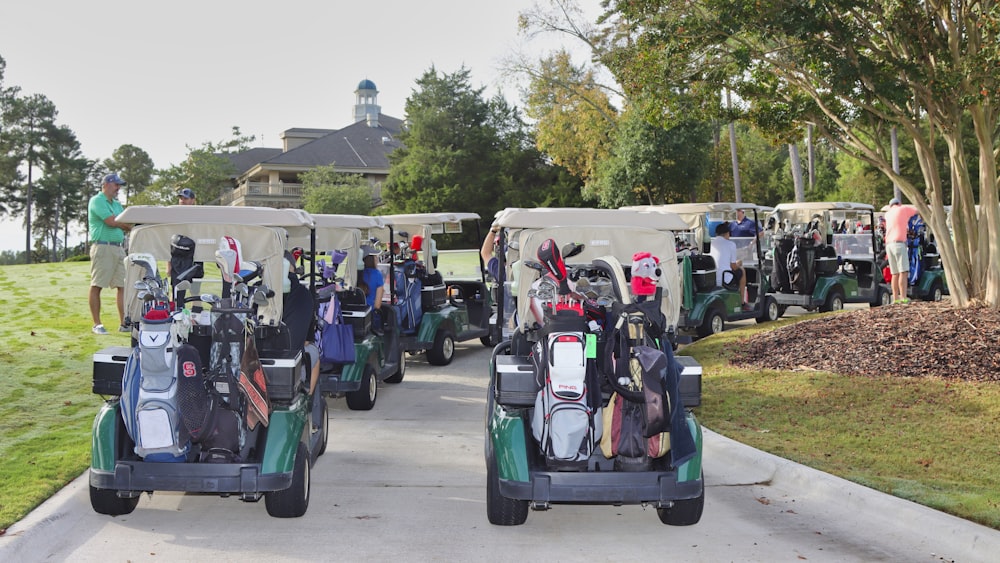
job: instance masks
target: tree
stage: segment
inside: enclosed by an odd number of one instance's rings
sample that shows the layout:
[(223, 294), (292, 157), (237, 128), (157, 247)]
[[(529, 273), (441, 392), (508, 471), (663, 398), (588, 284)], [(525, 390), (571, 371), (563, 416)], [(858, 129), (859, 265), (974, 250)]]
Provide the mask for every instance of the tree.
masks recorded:
[(399, 135), (404, 146), (390, 154), (390, 173), (383, 190), (387, 213), (409, 213), (443, 211), (470, 211), (490, 219), (499, 208), (506, 207), (509, 194), (519, 194), (524, 185), (536, 185), (538, 168), (543, 166), (540, 157), (530, 145), (529, 136), (515, 109), (510, 107), (501, 97), (483, 99), (483, 88), (473, 88), (469, 82), (469, 70), (464, 67), (451, 74), (440, 74), (432, 67), (417, 80), (417, 88), (406, 102), (407, 127)]
[(332, 214), (370, 215), (372, 208), (372, 187), (364, 177), (358, 174), (349, 174), (336, 171), (334, 165), (317, 167), (300, 174), (303, 192), (303, 207), (308, 213)]
[[(742, 4), (719, 0), (656, 0), (609, 4), (606, 18), (605, 61), (628, 91), (643, 93), (657, 112), (674, 110), (673, 96), (679, 83), (704, 94), (730, 87), (745, 103), (745, 117), (764, 130), (794, 143), (808, 123), (836, 148), (870, 164), (896, 183), (937, 234), (937, 241), (953, 298), (960, 307), (978, 301), (1000, 308), (1000, 207), (997, 190), (998, 125), (1000, 86), (1000, 4), (993, 2), (894, 2), (882, 0), (839, 0), (803, 2), (768, 0)], [(920, 185), (893, 171), (889, 146), (892, 126), (912, 141), (922, 176)], [(953, 237), (941, 235), (948, 232), (942, 177), (936, 164), (945, 158), (952, 181)], [(966, 116), (977, 140), (978, 161), (974, 168), (962, 142)], [(979, 180), (981, 216), (975, 214), (974, 181)], [(935, 146), (939, 137), (948, 146), (944, 156)]]
[[(4, 85), (4, 77), (6, 64), (4, 59), (0, 56), (0, 188), (6, 192), (12, 191), (22, 180), (19, 170), (20, 159), (15, 148), (10, 128), (12, 118), (11, 113), (19, 91), (18, 87), (8, 87)], [(11, 208), (6, 198), (0, 198), (0, 217), (11, 214)]]
[(614, 208), (638, 204), (660, 204), (692, 201), (696, 199), (696, 189), (711, 164), (710, 155), (712, 147), (710, 126), (701, 121), (686, 121), (668, 129), (650, 123), (636, 113), (626, 110), (614, 135), (610, 157), (600, 164), (593, 180), (586, 188), (586, 192), (596, 197), (602, 206)]
[(132, 192), (138, 193), (150, 185), (155, 171), (154, 164), (147, 152), (140, 148), (130, 144), (119, 146), (104, 163), (106, 170), (118, 172), (122, 179), (126, 181), (125, 190), (126, 205), (130, 201)]
[[(50, 154), (50, 164), (46, 167), (44, 175), (35, 186), (35, 218), (33, 228), (43, 248), (47, 247), (45, 258), (48, 262), (66, 258), (70, 224), (74, 223), (87, 225), (77, 219), (85, 214), (91, 193), (86, 187), (94, 185), (88, 182), (88, 178), (94, 171), (95, 163), (83, 157), (79, 143), (73, 133), (66, 129), (62, 142), (47, 146), (47, 150)], [(58, 255), (62, 249), (62, 256)]]

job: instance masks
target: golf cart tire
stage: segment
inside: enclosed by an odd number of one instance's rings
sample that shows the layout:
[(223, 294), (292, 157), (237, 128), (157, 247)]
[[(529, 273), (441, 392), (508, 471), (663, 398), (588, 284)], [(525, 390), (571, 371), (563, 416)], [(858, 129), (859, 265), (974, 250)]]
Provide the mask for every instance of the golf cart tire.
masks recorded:
[(884, 306), (891, 304), (892, 299), (891, 292), (883, 287), (879, 287), (877, 296), (876, 301), (871, 305), (875, 307)]
[(725, 319), (724, 314), (720, 306), (714, 305), (708, 309), (703, 320), (702, 324), (698, 327), (697, 332), (699, 337), (705, 337), (723, 332), (725, 324)]
[(273, 517), (282, 518), (294, 518), (303, 516), (308, 508), (310, 493), (311, 470), (308, 449), (304, 443), (299, 442), (296, 453), (291, 486), (287, 489), (265, 493), (265, 506), (268, 514)]
[(325, 397), (319, 393), (317, 395), (318, 400), (323, 401), (322, 410), (322, 425), (320, 430), (321, 434), (321, 439), (317, 447), (316, 458), (322, 456), (325, 452), (327, 448), (330, 428), (328, 406)]
[(450, 330), (443, 328), (436, 333), (432, 347), (427, 352), (427, 359), (429, 364), (438, 366), (442, 366), (450, 364), (454, 358), (455, 348), (454, 338)]
[(386, 383), (393, 384), (397, 384), (402, 382), (405, 376), (406, 366), (406, 351), (401, 347), (398, 360), (399, 366), (396, 372), (392, 375), (384, 380)]
[(688, 526), (696, 524), (700, 521), (703, 512), (704, 504), (704, 490), (698, 498), (673, 501), (675, 502), (671, 508), (657, 508), (657, 514), (662, 524), (673, 526)]
[(780, 307), (773, 297), (766, 297), (763, 306), (763, 310), (761, 316), (757, 317), (756, 320), (758, 324), (768, 322), (773, 322), (779, 319), (781, 315)]
[(838, 287), (835, 287), (830, 290), (824, 303), (820, 308), (820, 312), (827, 312), (844, 310), (844, 298), (842, 290)]
[(356, 391), (346, 393), (346, 401), (347, 405), (350, 410), (370, 410), (374, 407), (377, 397), (377, 379), (375, 370), (370, 364), (366, 364), (362, 377), (360, 388)]
[(935, 302), (940, 302), (943, 298), (943, 283), (939, 280), (935, 280), (932, 284), (927, 294), (924, 299), (928, 301)]
[(120, 498), (117, 494), (117, 490), (105, 489), (99, 489), (90, 484), (90, 499), (93, 510), (99, 514), (113, 516), (117, 516), (131, 514), (135, 509), (139, 500), (139, 495), (129, 498)]
[(495, 459), (491, 456), (487, 461), (487, 514), (489, 522), (494, 525), (505, 526), (514, 526), (524, 524), (527, 518), (529, 509), (529, 502), (525, 500), (512, 499), (503, 496), (500, 491), (499, 480)]

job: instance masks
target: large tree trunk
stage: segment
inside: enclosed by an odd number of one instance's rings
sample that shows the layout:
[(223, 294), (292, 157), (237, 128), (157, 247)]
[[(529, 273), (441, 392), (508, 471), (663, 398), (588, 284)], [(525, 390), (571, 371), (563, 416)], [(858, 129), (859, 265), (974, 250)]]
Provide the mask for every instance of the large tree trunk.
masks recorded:
[(801, 163), (797, 147), (793, 142), (788, 145), (791, 169), (794, 185), (796, 202), (806, 202), (804, 183)]

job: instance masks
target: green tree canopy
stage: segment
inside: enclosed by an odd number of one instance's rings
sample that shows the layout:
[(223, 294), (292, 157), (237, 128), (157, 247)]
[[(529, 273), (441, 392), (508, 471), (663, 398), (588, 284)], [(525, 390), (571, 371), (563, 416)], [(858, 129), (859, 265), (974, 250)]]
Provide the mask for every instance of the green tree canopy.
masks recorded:
[(364, 177), (358, 174), (349, 174), (336, 171), (334, 165), (330, 165), (314, 168), (300, 175), (303, 192), (303, 209), (309, 213), (326, 214), (338, 214), (369, 215), (372, 210), (372, 187)]
[(124, 187), (126, 203), (130, 202), (132, 193), (139, 193), (151, 184), (155, 171), (154, 164), (147, 152), (140, 148), (130, 144), (125, 144), (117, 148), (109, 159), (104, 161), (104, 167), (109, 171), (115, 171), (127, 182)]

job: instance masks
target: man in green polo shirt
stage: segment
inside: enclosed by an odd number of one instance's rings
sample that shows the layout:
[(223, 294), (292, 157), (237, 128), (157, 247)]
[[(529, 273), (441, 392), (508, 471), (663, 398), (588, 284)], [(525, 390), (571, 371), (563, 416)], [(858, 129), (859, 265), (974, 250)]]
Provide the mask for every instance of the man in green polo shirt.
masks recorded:
[(91, 285), (89, 293), (89, 305), (94, 325), (92, 331), (96, 334), (108, 334), (100, 319), (101, 305), (101, 292), (103, 288), (117, 288), (116, 300), (120, 323), (119, 330), (123, 332), (129, 331), (124, 321), (125, 252), (124, 248), (125, 232), (132, 227), (115, 219), (124, 209), (117, 197), (121, 187), (126, 184), (115, 172), (104, 176), (101, 191), (89, 200), (88, 211), (91, 269)]

